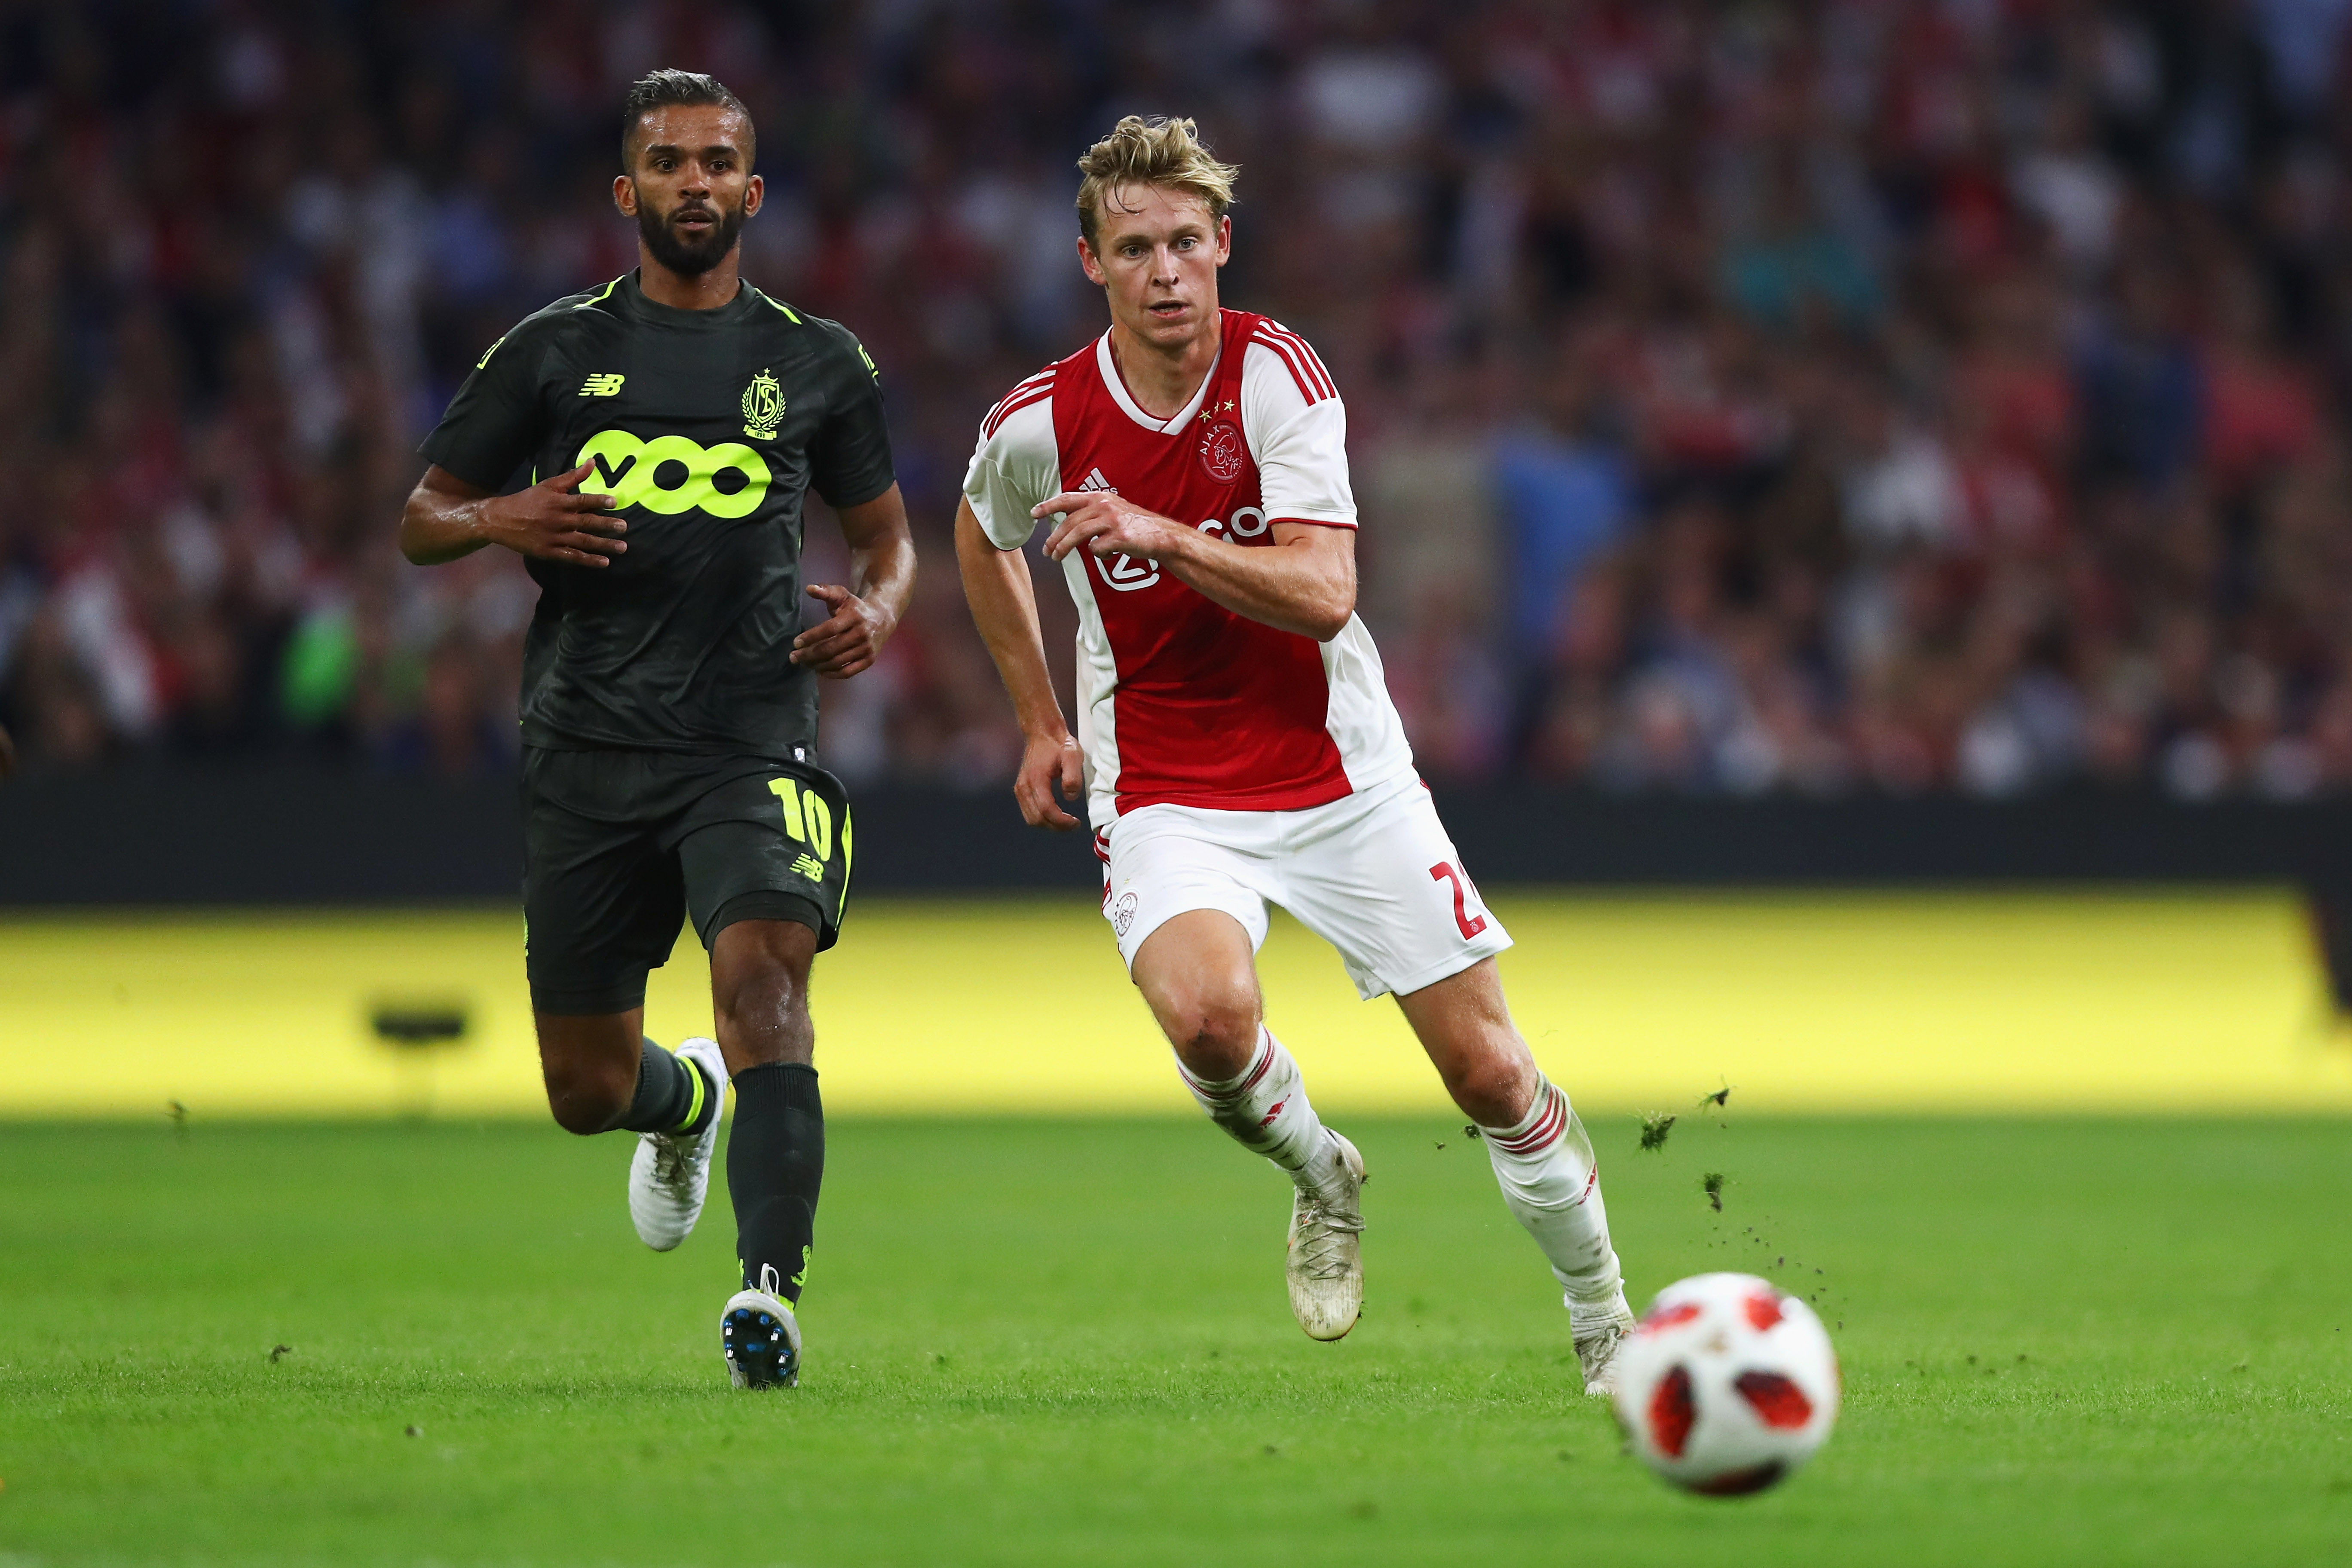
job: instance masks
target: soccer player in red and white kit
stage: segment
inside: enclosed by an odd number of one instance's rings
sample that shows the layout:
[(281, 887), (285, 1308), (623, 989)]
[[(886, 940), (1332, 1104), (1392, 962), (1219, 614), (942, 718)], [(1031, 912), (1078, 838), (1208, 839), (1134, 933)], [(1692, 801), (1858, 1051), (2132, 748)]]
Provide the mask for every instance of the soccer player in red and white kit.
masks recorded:
[[(1511, 940), (1482, 902), (1415, 772), (1374, 645), (1355, 613), (1355, 515), (1345, 452), (1345, 411), (1329, 375), (1307, 342), (1268, 318), (1219, 308), (1218, 272), (1230, 255), (1233, 168), (1213, 160), (1188, 121), (1126, 118), (1080, 161), (1078, 261), (1109, 304), (1110, 331), (1016, 386), (985, 418), (958, 510), (957, 546), (969, 603), (1016, 709), (1026, 742), (1014, 793), (1031, 825), (1076, 827), (1055, 799), (1085, 796), (1107, 872), (1103, 907), (1132, 977), (1172, 1045), (1184, 1080), (1216, 1124), (1289, 1173), (1297, 1187), (1286, 1268), (1293, 1312), (1316, 1340), (1344, 1336), (1361, 1309), (1361, 1162), (1352, 1144), (1318, 1120), (1293, 1058), (1265, 1026), (1254, 959), (1273, 901), (1332, 943), (1364, 998), (1392, 993), (1455, 1101), (1480, 1127), (1507, 1203), (1550, 1262), (1564, 1292), (1588, 1393), (1603, 1393), (1619, 1339), (1631, 1326), (1589, 1139), (1510, 1020), (1494, 960)], [(1042, 520), (1079, 611), (1076, 737), (1052, 693), (1024, 547)]]

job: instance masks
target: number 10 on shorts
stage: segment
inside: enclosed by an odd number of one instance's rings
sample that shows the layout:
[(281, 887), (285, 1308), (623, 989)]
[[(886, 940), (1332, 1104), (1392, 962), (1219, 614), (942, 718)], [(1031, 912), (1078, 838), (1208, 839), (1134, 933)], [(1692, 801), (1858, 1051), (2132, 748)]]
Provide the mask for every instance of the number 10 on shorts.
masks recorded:
[(784, 777), (772, 780), (767, 787), (778, 797), (786, 829), (793, 838), (808, 846), (819, 863), (830, 861), (834, 826), (830, 806), (814, 789), (803, 793), (794, 779)]
[(1486, 929), (1487, 922), (1484, 915), (1474, 915), (1469, 912), (1467, 900), (1469, 886), (1466, 877), (1453, 865), (1442, 862), (1428, 868), (1432, 880), (1451, 882), (1454, 919), (1464, 941), (1472, 940)]

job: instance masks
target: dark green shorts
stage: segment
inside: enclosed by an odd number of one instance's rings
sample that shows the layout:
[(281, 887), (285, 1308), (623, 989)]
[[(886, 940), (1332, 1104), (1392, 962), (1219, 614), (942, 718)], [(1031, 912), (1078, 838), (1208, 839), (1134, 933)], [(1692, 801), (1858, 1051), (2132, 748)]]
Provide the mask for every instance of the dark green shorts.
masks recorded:
[(523, 757), (527, 970), (536, 1012), (602, 1016), (642, 1005), (648, 970), (664, 964), (688, 914), (707, 950), (725, 927), (740, 920), (792, 920), (815, 931), (819, 952), (835, 944), (845, 907), (852, 848), (848, 802), (840, 781), (814, 765), (754, 757), (705, 757), (652, 752), (568, 751), (526, 747)]

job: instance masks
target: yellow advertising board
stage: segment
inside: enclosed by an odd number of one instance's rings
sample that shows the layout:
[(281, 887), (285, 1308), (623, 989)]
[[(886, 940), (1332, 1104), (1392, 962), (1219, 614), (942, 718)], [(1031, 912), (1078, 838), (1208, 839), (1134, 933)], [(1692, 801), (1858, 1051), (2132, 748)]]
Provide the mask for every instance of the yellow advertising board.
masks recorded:
[[(1723, 1084), (1751, 1111), (2352, 1110), (2352, 1033), (2332, 1016), (2301, 904), (2290, 891), (1886, 894), (1501, 894), (1490, 900), (1518, 940), (1501, 963), (1516, 1016), (1549, 1072), (1592, 1111), (1685, 1108)], [(23, 916), (0, 919), (0, 1116), (319, 1116), (538, 1114), (541, 1103), (516, 910)], [(827, 1106), (840, 1112), (1190, 1113), (1191, 1104), (1087, 899), (865, 900), (814, 985)], [(1332, 952), (1280, 917), (1261, 959), (1272, 1026), (1301, 1058), (1318, 1102), (1334, 1109), (1444, 1110), (1443, 1096), (1391, 1003), (1359, 1003)], [(706, 966), (690, 932), (649, 989), (647, 1031), (665, 1042), (710, 1028)]]

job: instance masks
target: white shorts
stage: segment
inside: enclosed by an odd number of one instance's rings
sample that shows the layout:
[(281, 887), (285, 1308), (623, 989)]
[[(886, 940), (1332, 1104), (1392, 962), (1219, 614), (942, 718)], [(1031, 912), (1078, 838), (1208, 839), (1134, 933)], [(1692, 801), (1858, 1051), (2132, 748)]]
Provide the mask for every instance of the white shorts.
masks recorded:
[(1296, 811), (1229, 811), (1171, 805), (1150, 805), (1118, 817), (1108, 833), (1104, 909), (1129, 969), (1143, 942), (1167, 920), (1192, 910), (1222, 910), (1244, 926), (1255, 952), (1267, 935), (1267, 903), (1278, 904), (1337, 949), (1361, 997), (1410, 994), (1510, 947), (1511, 938), (1476, 893), (1419, 778), (1408, 775), (1369, 793)]

